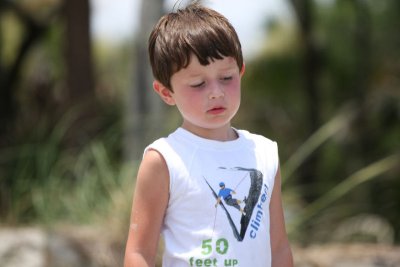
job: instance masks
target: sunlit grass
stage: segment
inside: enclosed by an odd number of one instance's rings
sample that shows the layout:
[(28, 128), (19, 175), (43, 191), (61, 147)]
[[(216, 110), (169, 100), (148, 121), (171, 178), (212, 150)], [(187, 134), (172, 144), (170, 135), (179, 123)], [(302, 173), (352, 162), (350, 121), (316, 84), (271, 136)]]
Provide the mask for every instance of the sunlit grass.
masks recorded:
[(315, 150), (321, 146), (330, 139), (332, 138), (349, 125), (353, 118), (355, 111), (348, 107), (345, 108), (335, 116), (323, 125), (303, 143), (301, 145), (291, 156), (283, 165), (282, 168), (284, 175), (282, 178), (282, 183), (285, 184), (292, 176), (296, 171), (308, 158)]
[(357, 171), (345, 179), (326, 193), (299, 212), (288, 226), (288, 230), (289, 234), (300, 230), (303, 224), (310, 220), (319, 213), (330, 206), (334, 204), (334, 202), (341, 199), (345, 195), (355, 188), (368, 181), (375, 178), (384, 173), (392, 169), (400, 164), (400, 154), (395, 154), (371, 164)]

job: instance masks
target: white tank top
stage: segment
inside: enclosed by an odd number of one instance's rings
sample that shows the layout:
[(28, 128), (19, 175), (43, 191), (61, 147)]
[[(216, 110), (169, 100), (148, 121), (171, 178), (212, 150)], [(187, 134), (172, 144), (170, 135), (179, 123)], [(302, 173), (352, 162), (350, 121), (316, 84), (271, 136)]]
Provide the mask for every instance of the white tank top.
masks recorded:
[[(262, 267), (271, 266), (270, 229), (269, 205), (276, 175), (278, 166), (278, 152), (276, 143), (262, 136), (253, 134), (243, 130), (237, 130), (238, 139), (224, 142), (205, 139), (195, 135), (182, 128), (178, 129), (166, 138), (160, 138), (146, 148), (156, 150), (161, 153), (165, 160), (169, 170), (170, 180), (170, 194), (162, 231), (165, 242), (165, 249), (163, 260), (163, 267), (204, 266), (223, 266)], [(216, 207), (218, 197), (220, 201)]]

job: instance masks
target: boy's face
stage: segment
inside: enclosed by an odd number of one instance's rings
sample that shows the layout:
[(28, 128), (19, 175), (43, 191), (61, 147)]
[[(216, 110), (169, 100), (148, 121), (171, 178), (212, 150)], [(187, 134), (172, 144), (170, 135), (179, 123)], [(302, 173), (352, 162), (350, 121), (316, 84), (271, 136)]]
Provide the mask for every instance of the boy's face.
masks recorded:
[(154, 83), (154, 88), (166, 103), (170, 105), (176, 105), (183, 118), (183, 122), (182, 127), (200, 136), (208, 138), (212, 138), (227, 135), (230, 130), (230, 122), (238, 110), (240, 105), (240, 85), (241, 77), (244, 72), (244, 67), (240, 71), (235, 60), (233, 57), (224, 57), (223, 59), (211, 61), (208, 65), (204, 66), (200, 64), (196, 56), (192, 56), (191, 61), (187, 68), (182, 69), (172, 75), (171, 80), (172, 92), (156, 81)]

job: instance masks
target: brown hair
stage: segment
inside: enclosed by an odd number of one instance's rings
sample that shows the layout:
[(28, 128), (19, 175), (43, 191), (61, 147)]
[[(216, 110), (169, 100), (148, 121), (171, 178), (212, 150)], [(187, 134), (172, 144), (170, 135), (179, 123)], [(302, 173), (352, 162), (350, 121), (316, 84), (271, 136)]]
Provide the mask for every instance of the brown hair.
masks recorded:
[(228, 20), (221, 14), (211, 9), (205, 7), (195, 2), (182, 9), (172, 12), (161, 17), (153, 29), (150, 35), (148, 48), (150, 61), (154, 77), (165, 86), (171, 90), (170, 78), (176, 72), (189, 65), (192, 54), (194, 54), (202, 65), (208, 65), (211, 61), (225, 57), (230, 56), (236, 59), (237, 64), (240, 70), (243, 64), (243, 58), (239, 39), (235, 30)]

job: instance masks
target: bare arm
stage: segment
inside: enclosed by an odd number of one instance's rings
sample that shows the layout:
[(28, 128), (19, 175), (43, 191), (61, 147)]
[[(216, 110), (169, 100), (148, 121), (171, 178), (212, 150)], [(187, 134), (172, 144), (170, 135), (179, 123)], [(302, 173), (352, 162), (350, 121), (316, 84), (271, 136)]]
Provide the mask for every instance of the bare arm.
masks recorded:
[(129, 230), (125, 253), (125, 258), (124, 267), (146, 267), (155, 266), (155, 260), (157, 252), (159, 239), (162, 223), (168, 202), (169, 190), (169, 173), (165, 162), (163, 158), (157, 151), (149, 150), (145, 155), (139, 169), (135, 189), (132, 207), (131, 222)]
[(276, 175), (274, 187), (272, 194), (270, 208), (270, 215), (271, 219), (270, 224), (271, 245), (272, 255), (272, 267), (293, 267), (293, 259), (291, 250), (287, 236), (285, 226), (284, 218), (281, 195), (281, 180), (280, 169), (279, 167)]

